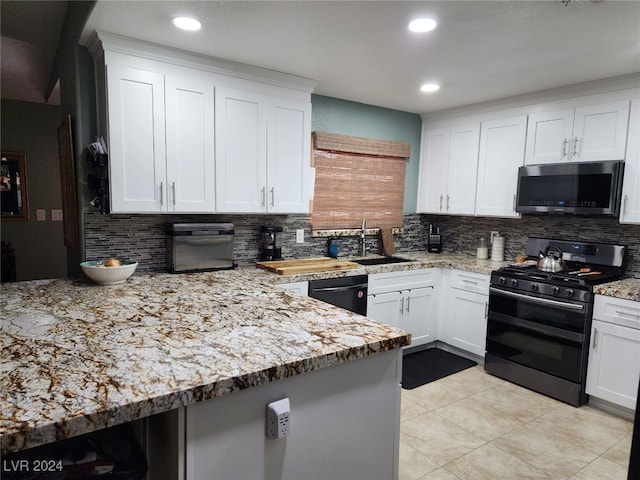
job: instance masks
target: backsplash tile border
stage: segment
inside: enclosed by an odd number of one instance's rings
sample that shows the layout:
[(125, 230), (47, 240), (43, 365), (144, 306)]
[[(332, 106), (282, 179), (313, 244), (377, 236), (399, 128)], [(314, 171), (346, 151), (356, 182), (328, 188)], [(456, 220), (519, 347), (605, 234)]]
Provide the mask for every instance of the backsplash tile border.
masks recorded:
[[(312, 237), (308, 215), (226, 215), (116, 214), (102, 215), (97, 212), (87, 211), (85, 217), (86, 260), (91, 260), (114, 256), (129, 258), (139, 261), (138, 272), (157, 272), (166, 270), (165, 228), (167, 223), (194, 222), (232, 222), (235, 228), (234, 259), (240, 265), (252, 265), (259, 257), (260, 225), (275, 225), (283, 227), (283, 258), (321, 257), (326, 255), (327, 238)], [(417, 214), (405, 214), (402, 234), (394, 235), (396, 252), (426, 251), (426, 235), (430, 223), (440, 227), (444, 252), (475, 255), (479, 237), (489, 238), (491, 231), (495, 230), (505, 237), (505, 260), (523, 253), (528, 237), (539, 237), (603, 242), (626, 245), (625, 270), (628, 276), (640, 278), (640, 225), (620, 225), (616, 219), (529, 215), (515, 219)], [(358, 256), (358, 236), (338, 238), (339, 257)], [(366, 238), (368, 253), (378, 253), (378, 236), (372, 235)], [(296, 244), (296, 229), (304, 229), (305, 243)]]

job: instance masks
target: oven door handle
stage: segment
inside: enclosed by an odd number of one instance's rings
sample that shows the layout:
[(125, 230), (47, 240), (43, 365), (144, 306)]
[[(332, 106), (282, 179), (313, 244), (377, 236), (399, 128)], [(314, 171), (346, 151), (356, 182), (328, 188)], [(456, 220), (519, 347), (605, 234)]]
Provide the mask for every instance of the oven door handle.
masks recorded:
[(532, 303), (536, 303), (541, 305), (557, 307), (558, 308), (568, 310), (584, 312), (585, 308), (585, 304), (578, 304), (568, 303), (556, 300), (546, 299), (528, 295), (502, 290), (494, 287), (490, 287), (490, 293), (521, 299)]
[(363, 283), (365, 284), (359, 284), (346, 286), (334, 287), (329, 287), (315, 288), (314, 287), (313, 292), (323, 292), (340, 291), (357, 290), (365, 288), (369, 284)]

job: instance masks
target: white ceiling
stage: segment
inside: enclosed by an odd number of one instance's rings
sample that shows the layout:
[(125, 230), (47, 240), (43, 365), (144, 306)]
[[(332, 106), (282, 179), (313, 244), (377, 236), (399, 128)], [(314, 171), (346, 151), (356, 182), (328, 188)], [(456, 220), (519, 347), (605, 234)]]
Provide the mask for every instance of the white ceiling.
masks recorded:
[[(127, 1), (99, 0), (88, 20), (81, 39), (82, 44), (94, 30), (101, 30), (194, 52), (300, 76), (318, 82), (314, 93), (411, 112), (424, 113), (582, 82), (640, 72), (640, 1), (589, 0), (553, 1), (319, 1)], [(37, 40), (55, 53), (55, 49), (40, 39), (45, 31), (57, 29), (60, 7), (67, 2), (12, 2), (2, 1), (2, 96), (5, 98), (7, 69), (5, 59), (5, 45), (15, 53), (22, 47), (5, 39), (7, 10), (17, 10), (11, 4), (31, 4), (30, 15), (11, 18), (15, 25), (28, 25), (15, 40)], [(170, 24), (170, 19), (177, 14), (190, 14), (202, 20), (203, 29), (195, 33), (180, 32)], [(422, 15), (434, 17), (440, 24), (433, 32), (417, 35), (406, 30), (407, 21)], [(428, 80), (438, 81), (443, 87), (437, 93), (425, 94), (418, 91), (419, 85)]]

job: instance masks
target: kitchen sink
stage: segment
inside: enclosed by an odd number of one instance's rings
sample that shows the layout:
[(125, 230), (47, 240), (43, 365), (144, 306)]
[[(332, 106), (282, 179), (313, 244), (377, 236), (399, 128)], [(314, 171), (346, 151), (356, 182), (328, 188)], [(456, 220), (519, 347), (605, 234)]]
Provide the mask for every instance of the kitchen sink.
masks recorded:
[(354, 260), (353, 261), (358, 264), (367, 266), (378, 265), (392, 264), (397, 263), (410, 262), (415, 260), (398, 257), (391, 256), (393, 257), (387, 257), (373, 258)]

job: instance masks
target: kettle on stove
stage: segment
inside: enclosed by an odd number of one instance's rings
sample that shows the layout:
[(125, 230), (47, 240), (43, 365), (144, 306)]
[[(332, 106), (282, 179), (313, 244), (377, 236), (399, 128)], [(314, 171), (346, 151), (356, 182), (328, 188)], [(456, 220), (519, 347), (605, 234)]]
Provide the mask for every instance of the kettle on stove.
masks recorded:
[[(545, 250), (545, 252), (540, 252), (538, 261), (537, 266), (538, 270), (549, 272), (560, 272), (565, 270), (566, 266), (564, 261), (562, 258), (563, 253), (561, 249), (554, 245), (549, 245)], [(558, 256), (554, 256), (550, 251), (554, 249)]]

